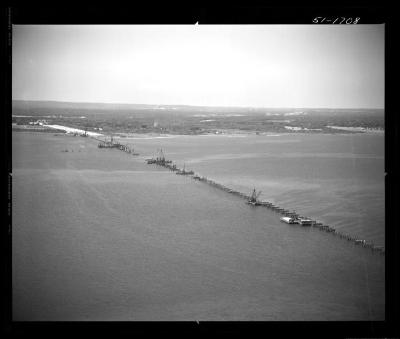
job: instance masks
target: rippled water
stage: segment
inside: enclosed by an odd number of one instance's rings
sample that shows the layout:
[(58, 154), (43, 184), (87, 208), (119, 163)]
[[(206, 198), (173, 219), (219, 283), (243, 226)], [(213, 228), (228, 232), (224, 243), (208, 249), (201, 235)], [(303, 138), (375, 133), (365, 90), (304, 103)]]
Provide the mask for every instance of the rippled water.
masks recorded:
[[(128, 140), (142, 156), (136, 157), (117, 150), (98, 149), (95, 139), (32, 133), (13, 133), (13, 243), (13, 315), (16, 320), (384, 320), (384, 256), (315, 229), (288, 225), (279, 222), (279, 215), (264, 208), (251, 208), (242, 200), (199, 182), (144, 163), (144, 158), (153, 154), (158, 147), (163, 147), (166, 156), (202, 174), (245, 191), (250, 191), (254, 185), (263, 190), (263, 198), (325, 220), (333, 225), (335, 220), (349, 232), (362, 232), (377, 240), (384, 239), (383, 228), (382, 165), (383, 140), (365, 135), (341, 136), (211, 137), (180, 137), (161, 139)], [(377, 227), (360, 221), (376, 218)], [(346, 206), (350, 203), (358, 207), (357, 213)]]

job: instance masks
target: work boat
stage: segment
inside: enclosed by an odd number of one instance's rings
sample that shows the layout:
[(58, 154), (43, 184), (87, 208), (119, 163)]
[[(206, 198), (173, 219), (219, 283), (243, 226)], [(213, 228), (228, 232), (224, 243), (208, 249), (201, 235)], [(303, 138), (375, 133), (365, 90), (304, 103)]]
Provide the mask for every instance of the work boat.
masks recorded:
[(287, 217), (281, 217), (280, 220), (286, 223), (291, 224), (297, 224), (298, 222), (295, 218)]
[(287, 216), (279, 218), (281, 221), (290, 224), (299, 224), (303, 226), (312, 226), (316, 224), (316, 221), (308, 218), (300, 217), (285, 217)]
[(316, 222), (314, 220), (307, 218), (301, 218), (301, 217), (297, 219), (299, 224), (303, 226), (311, 226), (315, 224)]
[(249, 198), (249, 199), (246, 203), (254, 206), (258, 206), (262, 204), (261, 203), (258, 199), (261, 193), (261, 191), (257, 192), (256, 193), (256, 189), (254, 187), (252, 194)]

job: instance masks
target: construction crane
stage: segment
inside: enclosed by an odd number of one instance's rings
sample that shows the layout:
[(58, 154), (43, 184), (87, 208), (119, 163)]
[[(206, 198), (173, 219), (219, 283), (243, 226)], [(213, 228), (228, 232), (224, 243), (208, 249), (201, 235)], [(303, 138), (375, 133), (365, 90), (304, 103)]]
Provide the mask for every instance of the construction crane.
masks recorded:
[(255, 206), (255, 205), (259, 205), (259, 203), (258, 199), (262, 192), (261, 191), (257, 192), (255, 188), (254, 188), (252, 193), (248, 201), (246, 202), (249, 204), (251, 204)]
[(159, 160), (161, 162), (165, 162), (165, 157), (163, 152), (161, 148), (159, 150), (159, 156), (157, 160)]

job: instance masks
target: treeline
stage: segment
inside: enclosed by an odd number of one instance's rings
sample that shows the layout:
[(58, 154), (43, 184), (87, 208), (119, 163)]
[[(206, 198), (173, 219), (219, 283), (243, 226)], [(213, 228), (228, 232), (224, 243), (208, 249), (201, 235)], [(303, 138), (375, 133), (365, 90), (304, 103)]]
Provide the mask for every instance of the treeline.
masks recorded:
[(101, 130), (105, 133), (145, 133), (194, 134), (214, 133), (223, 130), (235, 130), (261, 132), (289, 132), (284, 126), (295, 127), (300, 127), (302, 132), (318, 132), (339, 133), (325, 126), (336, 126), (374, 128), (384, 128), (384, 110), (337, 110), (327, 109), (323, 110), (307, 109), (300, 110), (290, 109), (249, 109), (221, 110), (212, 111), (210, 107), (205, 111), (199, 112), (190, 107), (192, 114), (189, 114), (186, 106), (178, 107), (170, 111), (150, 108), (146, 109), (138, 104), (136, 109), (131, 105), (125, 105), (122, 109), (117, 105), (96, 106), (94, 103), (81, 106), (45, 104), (29, 104), (30, 102), (13, 102), (12, 122), (18, 125), (27, 125), (31, 122), (40, 119), (44, 119), (50, 124), (57, 124), (92, 131)]

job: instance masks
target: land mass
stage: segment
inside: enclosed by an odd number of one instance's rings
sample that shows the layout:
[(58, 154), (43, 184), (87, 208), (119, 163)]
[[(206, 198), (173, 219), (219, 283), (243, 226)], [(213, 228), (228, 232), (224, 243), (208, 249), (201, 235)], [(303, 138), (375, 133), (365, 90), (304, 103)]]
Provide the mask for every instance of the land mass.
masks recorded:
[(258, 134), (269, 133), (356, 133), (368, 131), (384, 131), (384, 109), (353, 109), (277, 108), (231, 107), (217, 107), (174, 105), (111, 104), (95, 103), (78, 103), (47, 101), (21, 101), (17, 100), (12, 102), (12, 116), (13, 130), (46, 130), (40, 123), (68, 126), (79, 129), (107, 134), (143, 134), (152, 133), (184, 135), (239, 133), (254, 133)]

